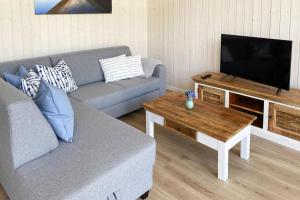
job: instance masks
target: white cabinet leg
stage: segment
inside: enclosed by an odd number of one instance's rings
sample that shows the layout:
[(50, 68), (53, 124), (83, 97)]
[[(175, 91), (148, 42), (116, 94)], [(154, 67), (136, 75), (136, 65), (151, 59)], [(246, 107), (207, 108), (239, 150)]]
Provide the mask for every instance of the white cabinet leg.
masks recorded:
[(248, 160), (250, 156), (250, 132), (243, 140), (242, 138), (241, 144), (240, 157), (246, 160)]
[(195, 82), (194, 85), (195, 95), (195, 99), (198, 99), (199, 98), (198, 93), (199, 84)]
[(228, 166), (229, 152), (227, 148), (226, 150), (225, 143), (223, 143), (219, 142), (218, 149), (218, 178), (223, 181), (226, 181), (228, 178)]
[(147, 111), (146, 112), (146, 134), (152, 137), (154, 137), (154, 123), (151, 119), (151, 112)]

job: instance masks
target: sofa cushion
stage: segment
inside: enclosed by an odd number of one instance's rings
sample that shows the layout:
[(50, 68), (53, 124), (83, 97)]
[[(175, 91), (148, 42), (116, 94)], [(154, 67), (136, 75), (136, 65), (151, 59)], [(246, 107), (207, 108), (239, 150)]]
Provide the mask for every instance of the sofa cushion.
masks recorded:
[(111, 84), (119, 86), (123, 88), (123, 94), (124, 100), (127, 100), (156, 90), (160, 88), (160, 79), (156, 77), (152, 77), (148, 79), (147, 78), (137, 77), (136, 78), (128, 79), (115, 82), (114, 82)]
[(17, 71), (16, 74), (9, 73), (5, 72), (4, 73), (5, 80), (14, 86), (15, 86), (18, 90), (20, 86), (22, 82), (21, 83), (21, 79), (25, 77), (27, 75), (28, 71), (25, 67), (26, 66), (21, 65)]
[(41, 78), (40, 77), (36, 72), (31, 69), (30, 69), (28, 74), (22, 79), (21, 78), (21, 83), (20, 90), (25, 94), (30, 97), (34, 99), (39, 88)]
[(141, 57), (142, 56), (138, 55), (136, 56), (131, 56), (127, 57), (127, 63), (129, 70), (130, 68), (131, 78), (132, 78), (140, 76), (144, 76), (145, 74), (143, 70), (142, 62)]
[(77, 85), (74, 79), (73, 78), (72, 73), (69, 67), (66, 62), (62, 59), (52, 67), (56, 70), (60, 70), (63, 76), (66, 83), (66, 88), (64, 89), (67, 93), (72, 92), (78, 89)]
[(137, 77), (138, 78), (129, 79), (115, 82), (106, 84), (103, 82), (99, 82), (79, 87), (77, 91), (70, 93), (70, 97), (87, 104), (100, 110), (118, 104), (122, 102), (153, 91), (159, 89), (160, 83), (159, 78), (155, 77), (149, 78), (149, 79)]
[(98, 83), (87, 84), (89, 85), (80, 86), (77, 91), (73, 92), (69, 94), (70, 97), (79, 101), (87, 104), (98, 109), (101, 109), (118, 103), (123, 100), (122, 99), (122, 92), (123, 88), (117, 85), (110, 84), (110, 83), (106, 84), (103, 82), (96, 82)]
[(73, 138), (74, 126), (74, 113), (69, 99), (67, 95), (63, 90), (49, 84), (42, 80), (35, 100), (36, 103), (39, 108), (52, 127), (57, 137), (61, 139), (66, 142), (72, 142)]
[(74, 79), (78, 86), (91, 83), (94, 82), (103, 80), (103, 77), (98, 60), (98, 56), (96, 52), (97, 51), (81, 51), (83, 52), (78, 52), (62, 54), (60, 55), (50, 56), (54, 65), (55, 64), (61, 59), (64, 59), (70, 68), (71, 71)]
[(24, 65), (28, 70), (32, 68), (37, 64), (42, 65), (51, 66), (51, 62), (49, 57), (47, 56), (43, 57), (41, 57), (35, 58), (27, 59), (12, 61), (4, 62), (0, 63), (0, 77), (3, 77), (3, 73), (5, 72), (10, 73), (15, 73), (19, 67), (19, 66)]
[[(23, 200), (35, 199), (36, 200), (59, 200), (66, 199), (70, 200), (89, 199), (91, 200), (96, 199), (102, 200), (114, 192), (121, 189), (121, 195), (125, 199), (136, 199), (144, 192), (151, 187), (152, 168), (155, 160), (155, 141), (141, 132), (130, 126), (101, 112), (80, 103), (73, 104), (75, 115), (75, 130), (73, 144), (64, 143), (60, 143), (60, 147), (47, 156), (41, 158), (31, 162), (18, 169), (15, 174), (15, 178), (20, 192), (18, 196), (22, 195)], [(124, 195), (124, 190), (131, 190), (127, 192), (132, 195), (128, 197)], [(137, 188), (129, 188), (132, 184)]]
[(113, 58), (101, 59), (99, 60), (101, 67), (102, 70), (104, 74), (105, 79), (105, 83), (109, 83), (112, 82), (126, 79), (131, 78), (131, 72), (129, 68), (127, 63), (127, 59), (124, 54), (124, 56), (112, 57)]
[(51, 85), (63, 90), (67, 89), (66, 88), (66, 81), (63, 76), (62, 73), (62, 71), (58, 69), (59, 70), (52, 68), (54, 67), (50, 67), (42, 65), (36, 65), (36, 70), (39, 76), (44, 81), (50, 84)]
[(79, 86), (99, 81), (103, 81), (104, 79), (103, 73), (100, 66), (99, 59), (107, 58), (112, 57), (118, 56), (124, 54), (128, 56), (131, 55), (129, 48), (124, 46), (120, 47), (114, 47), (106, 48), (91, 50), (76, 52), (63, 54), (59, 54), (50, 56), (50, 57), (54, 66), (61, 58), (64, 59), (69, 66), (72, 73), (73, 77), (77, 84)]

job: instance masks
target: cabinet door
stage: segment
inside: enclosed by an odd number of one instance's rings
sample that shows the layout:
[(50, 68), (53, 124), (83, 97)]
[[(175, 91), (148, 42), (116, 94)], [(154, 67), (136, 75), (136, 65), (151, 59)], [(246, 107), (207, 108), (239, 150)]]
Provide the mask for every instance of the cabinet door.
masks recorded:
[(203, 86), (200, 86), (199, 89), (199, 99), (202, 101), (215, 104), (218, 105), (224, 105), (225, 99), (225, 92), (222, 90), (212, 88)]
[(300, 141), (300, 110), (293, 109), (288, 107), (275, 104), (271, 103), (270, 106), (269, 128), (270, 131), (281, 135), (289, 137), (293, 139), (298, 140)]

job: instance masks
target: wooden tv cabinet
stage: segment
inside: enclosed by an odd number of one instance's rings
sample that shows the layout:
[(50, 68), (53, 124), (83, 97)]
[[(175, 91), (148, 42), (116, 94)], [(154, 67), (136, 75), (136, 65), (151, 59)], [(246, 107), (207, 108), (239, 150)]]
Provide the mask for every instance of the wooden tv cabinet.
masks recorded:
[(202, 79), (201, 75), (197, 75), (192, 78), (194, 80), (196, 96), (199, 100), (221, 105), (250, 114), (255, 115), (257, 118), (252, 127), (251, 132), (253, 134), (294, 149), (300, 151), (300, 89), (292, 89), (289, 91), (282, 90), (278, 96), (277, 93), (277, 88), (269, 86), (237, 77), (227, 76), (221, 73), (208, 73), (212, 76), (206, 79)]

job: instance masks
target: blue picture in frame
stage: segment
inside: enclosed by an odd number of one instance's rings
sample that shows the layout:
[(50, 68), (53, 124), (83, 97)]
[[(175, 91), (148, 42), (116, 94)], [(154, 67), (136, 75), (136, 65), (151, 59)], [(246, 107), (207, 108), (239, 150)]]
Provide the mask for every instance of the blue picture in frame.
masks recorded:
[(35, 2), (35, 14), (39, 15), (48, 14), (87, 14), (106, 13), (111, 13), (112, 11), (112, 0), (34, 0)]

